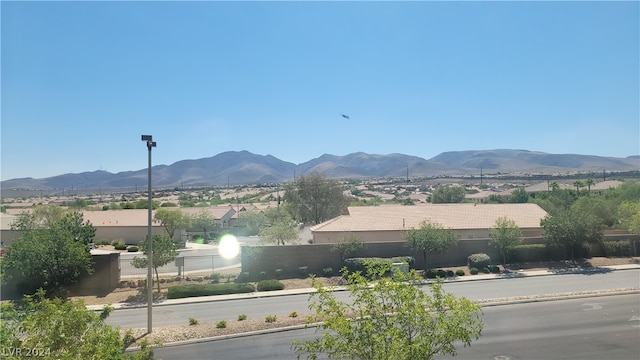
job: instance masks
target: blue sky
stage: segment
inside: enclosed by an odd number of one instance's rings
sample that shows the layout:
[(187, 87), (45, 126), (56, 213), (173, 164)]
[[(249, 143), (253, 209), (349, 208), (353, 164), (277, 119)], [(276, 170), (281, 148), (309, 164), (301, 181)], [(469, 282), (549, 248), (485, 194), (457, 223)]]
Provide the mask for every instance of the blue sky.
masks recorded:
[(299, 164), (325, 154), (343, 155), (360, 151), (377, 154), (403, 153), (428, 159), (444, 151), (495, 149), (501, 148), (620, 157), (640, 154), (639, 2), (98, 2), (1, 2), (1, 180), (23, 177), (36, 178), (98, 170), (117, 172), (147, 168), (147, 150), (139, 135), (152, 134), (158, 145), (153, 151), (154, 165), (208, 157), (227, 151), (245, 150)]

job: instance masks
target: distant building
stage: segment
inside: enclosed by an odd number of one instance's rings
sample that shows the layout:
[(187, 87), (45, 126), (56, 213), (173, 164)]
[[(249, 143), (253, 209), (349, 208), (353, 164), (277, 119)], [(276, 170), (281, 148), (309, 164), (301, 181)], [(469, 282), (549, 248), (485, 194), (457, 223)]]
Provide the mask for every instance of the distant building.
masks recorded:
[(348, 207), (348, 213), (312, 227), (313, 242), (317, 244), (336, 243), (347, 233), (354, 234), (365, 242), (396, 242), (405, 241), (406, 231), (412, 228), (419, 228), (422, 222), (427, 221), (439, 224), (443, 227), (453, 229), (460, 239), (485, 239), (489, 237), (490, 228), (494, 227), (498, 218), (505, 217), (513, 221), (521, 228), (524, 237), (542, 237), (542, 230), (540, 222), (548, 213), (536, 204), (478, 204), (458, 203), (456, 204), (430, 204), (410, 206), (395, 205)]

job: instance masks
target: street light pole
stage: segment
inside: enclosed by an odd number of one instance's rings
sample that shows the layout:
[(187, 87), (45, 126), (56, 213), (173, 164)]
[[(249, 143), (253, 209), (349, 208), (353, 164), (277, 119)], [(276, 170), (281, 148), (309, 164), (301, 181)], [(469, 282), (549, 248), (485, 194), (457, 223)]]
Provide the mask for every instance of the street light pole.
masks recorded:
[(152, 148), (156, 146), (156, 142), (154, 142), (151, 135), (142, 135), (141, 139), (146, 142), (148, 150), (148, 212), (147, 255), (148, 270), (147, 277), (147, 303), (148, 307), (147, 326), (147, 333), (152, 334), (152, 315), (153, 297), (152, 270), (153, 266), (152, 237), (152, 162), (151, 158)]

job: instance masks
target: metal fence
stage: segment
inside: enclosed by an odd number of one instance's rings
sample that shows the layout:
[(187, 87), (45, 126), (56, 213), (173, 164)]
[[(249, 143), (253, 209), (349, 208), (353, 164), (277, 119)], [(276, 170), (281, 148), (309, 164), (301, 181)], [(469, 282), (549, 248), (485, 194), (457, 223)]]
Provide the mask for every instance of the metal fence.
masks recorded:
[[(158, 268), (159, 275), (169, 276), (173, 275), (178, 276), (193, 273), (211, 274), (219, 270), (233, 268), (237, 267), (240, 272), (240, 259), (224, 259), (217, 255), (201, 255), (199, 256), (179, 256), (172, 262), (164, 266)], [(120, 273), (121, 277), (143, 277), (147, 275), (147, 268), (135, 268), (132, 263), (132, 259), (124, 259), (120, 258)], [(154, 274), (155, 277), (155, 269)]]

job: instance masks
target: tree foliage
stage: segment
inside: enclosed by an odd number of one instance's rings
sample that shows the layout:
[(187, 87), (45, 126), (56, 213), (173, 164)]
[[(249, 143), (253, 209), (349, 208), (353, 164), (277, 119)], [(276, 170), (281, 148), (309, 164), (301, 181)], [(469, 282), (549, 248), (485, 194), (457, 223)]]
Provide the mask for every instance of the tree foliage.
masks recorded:
[(412, 228), (408, 231), (406, 239), (407, 243), (414, 251), (418, 251), (422, 253), (425, 266), (427, 270), (427, 263), (426, 261), (427, 253), (438, 254), (445, 251), (451, 247), (456, 245), (458, 241), (458, 237), (451, 228), (443, 228), (440, 224), (427, 221), (424, 221), (418, 229)]
[(161, 226), (167, 231), (168, 236), (172, 239), (174, 238), (175, 231), (180, 228), (188, 228), (190, 221), (190, 217), (181, 211), (179, 210), (170, 210), (162, 208), (155, 212), (154, 219), (160, 222)]
[(498, 218), (494, 227), (490, 229), (490, 244), (497, 248), (503, 258), (503, 264), (506, 264), (506, 259), (516, 246), (522, 243), (522, 239), (523, 237), (521, 229), (516, 225), (515, 221), (505, 218)]
[(293, 182), (286, 185), (284, 199), (287, 208), (293, 218), (306, 224), (317, 224), (345, 213), (350, 200), (344, 193), (344, 186), (335, 180), (326, 179), (322, 174), (314, 173), (307, 176), (302, 175)]
[(190, 219), (190, 224), (195, 228), (202, 230), (204, 238), (207, 240), (209, 239), (209, 231), (214, 229), (218, 226), (216, 220), (211, 213), (203, 209), (197, 213), (192, 215)]
[[(3, 350), (3, 359), (21, 359), (25, 357), (74, 360), (79, 359), (153, 359), (153, 350), (147, 342), (143, 342), (142, 351), (138, 353), (124, 353), (126, 344), (120, 337), (119, 330), (108, 325), (105, 320), (113, 309), (107, 306), (99, 313), (87, 309), (82, 301), (64, 301), (59, 298), (49, 299), (45, 298), (45, 293), (42, 289), (32, 296), (26, 296), (23, 302), (17, 305), (9, 304), (1, 304), (0, 333), (0, 346)], [(33, 351), (29, 356), (27, 351)]]
[(23, 231), (39, 229), (45, 229), (50, 227), (54, 224), (62, 219), (68, 211), (68, 210), (56, 205), (37, 205), (30, 211), (24, 211), (20, 213), (11, 225), (11, 230)]
[(258, 234), (262, 242), (267, 243), (273, 243), (277, 245), (284, 245), (299, 240), (299, 234), (296, 223), (287, 212), (275, 208), (265, 209), (263, 213), (265, 221)]
[[(361, 360), (397, 360), (432, 359), (439, 355), (456, 355), (455, 345), (460, 343), (466, 347), (479, 338), (483, 329), (481, 308), (464, 297), (458, 298), (443, 291), (441, 280), (432, 284), (427, 292), (417, 285), (421, 280), (420, 276), (412, 270), (407, 275), (387, 265), (379, 265), (379, 267), (369, 268), (368, 277), (380, 279), (372, 284), (359, 272), (343, 274), (347, 281), (351, 301), (345, 302), (337, 300), (331, 288), (326, 288), (314, 278), (313, 285), (318, 291), (310, 295), (311, 299), (310, 309), (316, 312), (311, 321), (321, 322), (317, 331), (322, 333), (319, 338), (309, 341), (293, 341), (292, 344), (299, 358), (305, 355), (309, 359), (316, 359), (319, 354), (326, 354), (329, 358)], [(393, 277), (381, 277), (392, 271)]]
[(529, 199), (529, 195), (525, 189), (524, 187), (517, 187), (512, 193), (509, 199), (509, 203), (527, 203)]
[(3, 282), (16, 282), (19, 291), (31, 293), (41, 286), (52, 295), (63, 295), (70, 285), (78, 281), (83, 274), (90, 274), (93, 270), (92, 260), (87, 244), (92, 241), (96, 229), (88, 222), (84, 223), (80, 212), (67, 213), (59, 219), (51, 219), (46, 228), (38, 227), (24, 230), (22, 236), (11, 243), (7, 248), (2, 264)]
[[(166, 236), (156, 235), (152, 235), (152, 251), (153, 255), (152, 262), (152, 266), (156, 275), (156, 281), (158, 288), (158, 292), (160, 292), (160, 283), (159, 279), (158, 268), (163, 266), (175, 260), (178, 253), (176, 245), (172, 240), (172, 239)], [(139, 245), (139, 247), (142, 251), (145, 257), (134, 257), (132, 261), (132, 265), (137, 268), (144, 268), (148, 267), (148, 238), (146, 237)]]
[(600, 219), (591, 214), (574, 209), (571, 209), (565, 212), (560, 212), (553, 215), (549, 215), (540, 221), (544, 231), (543, 235), (545, 239), (551, 243), (556, 243), (565, 247), (571, 254), (572, 260), (575, 260), (575, 250), (589, 243), (597, 243), (603, 241), (603, 225)]
[(341, 261), (344, 261), (349, 256), (358, 250), (363, 248), (364, 244), (360, 237), (352, 233), (345, 233), (338, 242), (331, 247), (331, 251), (337, 252), (340, 256)]
[(446, 185), (442, 186), (439, 186), (433, 191), (431, 201), (433, 203), (461, 203), (464, 199), (466, 193), (464, 187), (457, 185)]
[(640, 201), (626, 201), (621, 203), (619, 207), (619, 211), (620, 221), (623, 227), (625, 227), (630, 233), (635, 234), (640, 234)]

